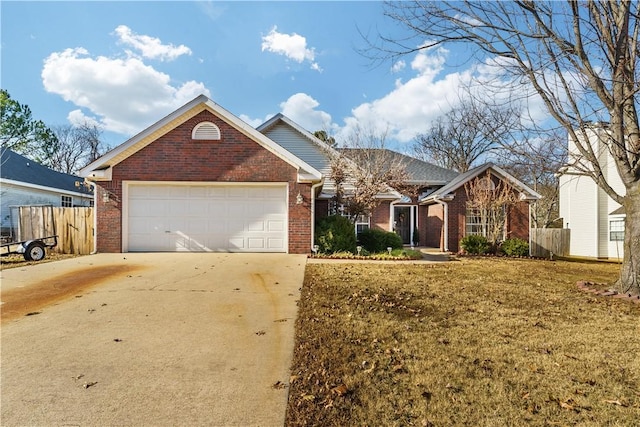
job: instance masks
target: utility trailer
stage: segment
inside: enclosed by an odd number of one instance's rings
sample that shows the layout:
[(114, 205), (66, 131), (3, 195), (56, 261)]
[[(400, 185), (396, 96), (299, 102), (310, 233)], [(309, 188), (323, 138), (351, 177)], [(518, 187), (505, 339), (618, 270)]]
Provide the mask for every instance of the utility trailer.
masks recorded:
[(52, 205), (30, 205), (28, 206), (10, 206), (10, 227), (8, 236), (3, 236), (0, 245), (0, 256), (5, 256), (11, 254), (23, 254), (26, 261), (39, 261), (45, 258), (46, 254), (45, 248), (52, 248), (57, 246), (58, 238)]

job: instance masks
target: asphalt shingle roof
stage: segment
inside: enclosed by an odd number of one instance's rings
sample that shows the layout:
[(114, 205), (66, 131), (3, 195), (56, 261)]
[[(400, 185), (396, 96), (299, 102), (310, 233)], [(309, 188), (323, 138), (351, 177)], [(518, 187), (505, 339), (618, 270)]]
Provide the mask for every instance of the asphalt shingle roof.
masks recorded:
[[(456, 178), (459, 174), (458, 172), (441, 167), (388, 149), (373, 149), (373, 152), (386, 157), (387, 161), (392, 162), (398, 162), (404, 164), (407, 173), (409, 181), (422, 183), (429, 185), (442, 185), (451, 181)], [(353, 150), (361, 150), (356, 148), (343, 148), (338, 149), (350, 158), (349, 153)]]
[(0, 155), (0, 178), (16, 181), (79, 193), (88, 194), (92, 194), (84, 186), (76, 187), (76, 181), (82, 182), (83, 178), (55, 171), (8, 149), (3, 149)]

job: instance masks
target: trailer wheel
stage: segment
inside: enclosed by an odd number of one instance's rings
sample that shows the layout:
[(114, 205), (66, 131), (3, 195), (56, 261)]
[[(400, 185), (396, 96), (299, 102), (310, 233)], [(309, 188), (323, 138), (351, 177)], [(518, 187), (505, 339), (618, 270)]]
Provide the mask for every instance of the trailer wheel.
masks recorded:
[(42, 242), (38, 241), (34, 241), (29, 244), (25, 250), (24, 257), (26, 261), (39, 261), (45, 258), (46, 253), (45, 250), (45, 246)]

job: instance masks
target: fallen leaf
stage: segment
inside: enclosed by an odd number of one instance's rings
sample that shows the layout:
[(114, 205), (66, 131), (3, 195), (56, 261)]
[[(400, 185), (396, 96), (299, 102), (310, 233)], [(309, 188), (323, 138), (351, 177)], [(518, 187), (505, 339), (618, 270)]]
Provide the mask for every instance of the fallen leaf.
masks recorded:
[(258, 330), (255, 334), (259, 336), (265, 335), (266, 333), (265, 331), (261, 330), (259, 332)]
[(332, 391), (334, 393), (338, 395), (338, 396), (342, 396), (346, 395), (349, 391), (346, 385), (342, 384), (341, 384), (338, 386), (333, 388)]
[(97, 382), (85, 382), (83, 386), (83, 388), (87, 389), (97, 384)]
[(307, 394), (309, 395), (302, 395), (302, 399), (308, 401), (310, 401), (315, 400), (315, 396), (313, 395)]
[(275, 389), (282, 389), (286, 388), (286, 384), (282, 383), (281, 381), (278, 381), (272, 385), (272, 388)]
[(604, 400), (605, 403), (614, 404), (614, 405), (626, 407), (627, 405), (623, 403), (619, 400)]

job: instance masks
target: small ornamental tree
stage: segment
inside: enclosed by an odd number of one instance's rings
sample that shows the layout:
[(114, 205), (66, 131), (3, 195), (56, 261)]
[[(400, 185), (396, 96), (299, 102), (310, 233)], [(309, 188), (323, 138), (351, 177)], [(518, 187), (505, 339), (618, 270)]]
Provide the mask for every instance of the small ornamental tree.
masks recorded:
[(334, 202), (339, 206), (344, 206), (343, 215), (347, 216), (354, 222), (360, 215), (369, 215), (380, 203), (379, 194), (397, 192), (410, 196), (414, 189), (406, 183), (408, 177), (405, 165), (401, 158), (385, 148), (386, 142), (386, 132), (381, 132), (356, 128), (337, 151), (331, 151), (330, 178), (335, 183), (335, 191)]
[(467, 215), (471, 215), (476, 219), (474, 227), (477, 227), (476, 233), (484, 236), (495, 248), (505, 237), (506, 221), (509, 208), (513, 205), (518, 202), (517, 193), (502, 180), (498, 180), (497, 184), (493, 181), (491, 173), (488, 170), (483, 176), (479, 176), (465, 184), (465, 189), (467, 196)]

